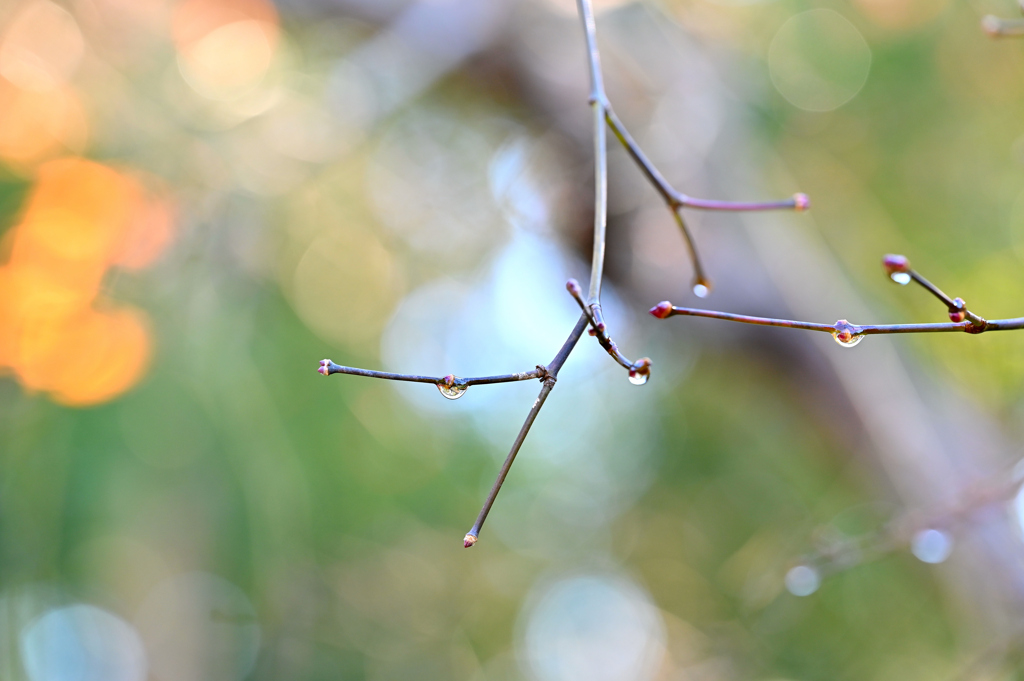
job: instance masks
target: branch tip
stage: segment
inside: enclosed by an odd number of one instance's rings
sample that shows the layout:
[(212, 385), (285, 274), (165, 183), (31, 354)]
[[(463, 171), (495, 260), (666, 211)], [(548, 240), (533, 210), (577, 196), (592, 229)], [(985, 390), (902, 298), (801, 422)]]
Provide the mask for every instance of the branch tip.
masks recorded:
[(333, 362), (329, 359), (322, 359), (319, 364), (318, 373), (325, 376), (329, 375), (330, 371), (330, 367)]
[(809, 210), (811, 206), (809, 197), (803, 193), (797, 193), (793, 195), (794, 209), (797, 212), (803, 212)]
[(695, 296), (699, 298), (705, 298), (710, 294), (712, 287), (710, 280), (703, 277), (699, 277), (695, 279), (692, 290)]
[(653, 316), (660, 319), (664, 319), (670, 316), (672, 311), (672, 304), (668, 301), (662, 301), (650, 309), (649, 313)]
[(636, 385), (642, 385), (646, 383), (650, 376), (650, 368), (652, 363), (649, 358), (645, 357), (633, 363), (629, 370), (628, 375), (630, 382)]
[(479, 539), (475, 534), (467, 533), (464, 538), (464, 548), (470, 548), (476, 544)]
[(883, 266), (886, 272), (890, 277), (894, 274), (899, 273), (909, 273), (911, 269), (910, 261), (905, 256), (896, 254), (888, 254), (883, 257)]
[(576, 279), (570, 278), (566, 284), (566, 288), (569, 293), (575, 298), (582, 298), (582, 289), (580, 285)]

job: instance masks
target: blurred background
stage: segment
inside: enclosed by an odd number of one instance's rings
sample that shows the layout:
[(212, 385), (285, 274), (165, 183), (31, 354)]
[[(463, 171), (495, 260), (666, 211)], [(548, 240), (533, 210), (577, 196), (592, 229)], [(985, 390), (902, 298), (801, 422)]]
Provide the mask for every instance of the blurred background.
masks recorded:
[(408, 373), (471, 376), (527, 370), (551, 360), (579, 313), (562, 287), (569, 276), (587, 280), (593, 203), (590, 117), (583, 40), (572, 0), (2, 0), (0, 4), (0, 679), (15, 681), (231, 681), (271, 679), (616, 680), (1021, 679), (1024, 626), (1024, 498), (1015, 499), (1024, 430), (1024, 335), (876, 337), (844, 350), (825, 335), (644, 314), (657, 301), (832, 323), (943, 322), (947, 312), (921, 289), (893, 285), (879, 267), (883, 253), (905, 253), (926, 276), (988, 318), (1024, 316), (1024, 43), (990, 41), (978, 27), (982, 14), (1014, 15), (1012, 0), (598, 0), (597, 21), (609, 93), (620, 116), (675, 187), (692, 195), (741, 201), (810, 194), (811, 213), (688, 214), (716, 287), (706, 302), (692, 296), (686, 246), (663, 205), (620, 149), (612, 150), (606, 314), (625, 354), (654, 359), (653, 381), (636, 388), (588, 336), (569, 359), (473, 551), (460, 546), (539, 387), (534, 383), (474, 387), (454, 403), (430, 386), (315, 374), (317, 360)]

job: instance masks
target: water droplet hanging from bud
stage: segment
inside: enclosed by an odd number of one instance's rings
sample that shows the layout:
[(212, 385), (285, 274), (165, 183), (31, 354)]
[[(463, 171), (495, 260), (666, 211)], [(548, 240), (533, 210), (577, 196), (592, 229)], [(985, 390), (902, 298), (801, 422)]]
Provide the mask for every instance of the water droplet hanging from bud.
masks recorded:
[(901, 285), (907, 285), (911, 280), (910, 270), (911, 270), (910, 262), (905, 256), (893, 254), (887, 254), (883, 259), (883, 267), (892, 280)]
[(651, 360), (645, 357), (636, 361), (629, 370), (629, 381), (635, 385), (643, 385), (648, 382), (650, 375)]
[(785, 584), (788, 591), (796, 596), (807, 596), (812, 594), (818, 590), (821, 582), (821, 577), (818, 571), (813, 567), (806, 565), (799, 565), (790, 569), (785, 576)]
[(860, 343), (863, 338), (863, 332), (859, 328), (845, 320), (838, 320), (835, 325), (832, 334), (837, 343), (844, 347), (853, 347)]
[(704, 283), (698, 283), (693, 286), (693, 293), (699, 298), (705, 298), (709, 294), (710, 290), (708, 286)]

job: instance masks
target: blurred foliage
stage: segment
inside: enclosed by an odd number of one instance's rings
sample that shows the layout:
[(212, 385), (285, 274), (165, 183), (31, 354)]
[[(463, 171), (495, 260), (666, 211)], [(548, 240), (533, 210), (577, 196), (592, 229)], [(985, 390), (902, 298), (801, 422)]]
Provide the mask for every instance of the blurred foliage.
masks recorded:
[[(671, 331), (644, 317), (627, 280), (613, 281), (608, 312), (622, 346), (649, 348), (658, 372), (646, 388), (633, 388), (584, 337), (499, 499), (479, 546), (466, 552), (459, 546), (537, 386), (474, 388), (460, 403), (446, 403), (429, 388), (315, 375), (315, 360), (443, 375), (525, 370), (552, 357), (575, 313), (557, 283), (582, 273), (590, 166), (585, 127), (568, 131), (555, 122), (566, 102), (545, 100), (547, 88), (574, 87), (579, 126), (586, 124), (583, 53), (571, 3), (339, 2), (228, 0), (50, 2), (17, 0), (0, 7), (0, 275), (14, 269), (48, 174), (70, 163), (124, 187), (126, 207), (106, 224), (117, 239), (92, 260), (70, 189), (49, 198), (59, 215), (33, 266), (58, 279), (85, 261), (102, 269), (75, 311), (109, 321), (113, 309), (133, 310), (137, 340), (112, 325), (86, 335), (83, 320), (0, 278), (0, 336), (35, 357), (33, 368), (0, 354), (0, 679), (576, 679), (931, 679), (953, 677), (989, 645), (971, 633), (975, 615), (952, 595), (957, 574), (901, 551), (826, 578), (816, 594), (802, 599), (785, 592), (784, 577), (822, 529), (841, 534), (877, 529), (898, 501), (840, 389), (817, 382), (814, 363), (770, 334), (753, 343)], [(894, 288), (877, 267), (883, 252), (905, 252), (925, 274), (990, 318), (1024, 315), (1024, 51), (1019, 43), (989, 41), (977, 27), (982, 13), (1009, 14), (1010, 1), (876, 0), (668, 0), (653, 4), (597, 3), (613, 93), (629, 111), (630, 50), (644, 50), (640, 23), (702, 51), (726, 91), (729, 123), (774, 155), (761, 174), (780, 168), (814, 199), (815, 224), (838, 261), (877, 313), (877, 322), (941, 320), (946, 314), (920, 291)], [(771, 44), (790, 18), (814, 8), (843, 16), (870, 49), (870, 72), (846, 102), (827, 112), (801, 109), (772, 87)], [(935, 377), (948, 378), (1014, 436), (1020, 433), (1024, 343), (1008, 334), (908, 338), (899, 347)], [(788, 66), (845, 58), (824, 33), (787, 51)], [(854, 68), (793, 75), (840, 80), (856, 82)], [(81, 192), (113, 211), (117, 190)], [(145, 258), (122, 258), (124, 243), (148, 244)], [(989, 660), (1012, 679), (1013, 652)], [(137, 351), (132, 371), (103, 373)], [(637, 195), (622, 177), (620, 205)], [(576, 605), (580, 621), (552, 619)]]

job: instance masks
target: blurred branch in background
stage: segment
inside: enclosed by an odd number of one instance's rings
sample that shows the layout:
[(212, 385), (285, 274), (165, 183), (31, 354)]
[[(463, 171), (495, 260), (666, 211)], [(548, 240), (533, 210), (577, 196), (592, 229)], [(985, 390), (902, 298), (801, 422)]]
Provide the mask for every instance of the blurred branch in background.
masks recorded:
[[(906, 681), (1007, 674), (1018, 668), (1024, 593), (1021, 504), (1004, 473), (1021, 455), (1024, 353), (1018, 334), (880, 335), (846, 353), (825, 337), (737, 325), (662, 323), (635, 312), (666, 296), (682, 306), (695, 293), (691, 251), (676, 222), (680, 206), (721, 308), (773, 319), (933, 319), (916, 296), (891, 296), (873, 255), (897, 248), (992, 318), (1021, 314), (1024, 207), (1021, 186), (1024, 53), (977, 30), (982, 14), (1009, 14), (1012, 0), (857, 0), (853, 1), (595, 0), (608, 110), (588, 106), (587, 45), (574, 0), (13, 0), (0, 4), (0, 533), (0, 676), (6, 681), (281, 679), (616, 681), (863, 678)], [(588, 326), (597, 342), (578, 343), (524, 443), (521, 412), (542, 387), (522, 379), (460, 392), (470, 382), (546, 376), (534, 366)], [(523, 443), (481, 552), (457, 552), (448, 541), (491, 490), (512, 441)], [(323, 356), (433, 383), (450, 401), (411, 381), (312, 379), (300, 358)], [(608, 207), (599, 317), (561, 288), (589, 275), (599, 206)], [(768, 200), (799, 187), (815, 197), (815, 211), (800, 216), (712, 209), (798, 207)], [(607, 144), (607, 203), (595, 200), (595, 140), (607, 124), (620, 143)], [(630, 347), (657, 360), (658, 379), (633, 391), (648, 375)]]
[[(982, 18), (981, 25), (984, 31), (993, 38), (1012, 37), (1019, 37), (1024, 36), (1024, 19), (1017, 19), (1013, 20), (1000, 18), (994, 15), (987, 15)], [(1024, 13), (1024, 2), (1020, 2), (1020, 8), (1022, 13)]]

